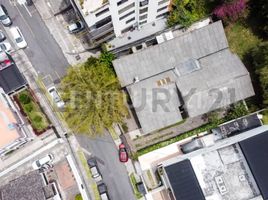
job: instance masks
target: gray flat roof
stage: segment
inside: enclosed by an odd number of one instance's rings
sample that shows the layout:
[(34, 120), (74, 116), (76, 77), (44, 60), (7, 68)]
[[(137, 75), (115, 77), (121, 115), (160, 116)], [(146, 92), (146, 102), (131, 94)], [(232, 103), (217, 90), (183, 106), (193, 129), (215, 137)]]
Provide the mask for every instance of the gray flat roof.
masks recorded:
[(254, 90), (251, 81), (249, 73), (239, 58), (228, 49), (225, 49), (197, 60), (199, 61), (200, 69), (188, 74), (179, 76), (176, 81), (178, 89), (180, 92), (184, 101), (187, 112), (190, 117), (194, 117), (211, 111), (231, 104), (238, 101), (242, 100), (254, 95)]
[[(175, 85), (176, 75), (172, 71), (168, 71), (168, 72), (160, 74), (151, 78), (137, 83), (127, 87), (133, 104), (141, 126), (144, 133), (148, 133), (176, 123), (182, 120), (182, 117), (179, 108), (181, 104), (178, 94), (176, 84)], [(170, 84), (164, 84), (158, 87), (158, 81), (165, 79), (166, 78), (170, 78)]]
[(214, 23), (204, 27), (185, 34), (165, 42), (158, 45), (153, 46), (130, 55), (124, 56), (120, 58), (113, 61), (114, 67), (120, 81), (122, 87), (133, 83), (133, 79), (137, 77), (141, 80), (152, 76), (162, 72), (173, 68), (179, 64), (193, 58), (198, 59), (228, 47), (228, 43), (225, 35), (224, 30), (220, 21)]
[(0, 199), (3, 200), (46, 200), (46, 199), (43, 188), (44, 186), (43, 181), (41, 176), (37, 170), (35, 170), (14, 180), (11, 181), (6, 185), (0, 188)]
[[(254, 95), (254, 90), (251, 81), (249, 73), (239, 58), (229, 50), (223, 27), (221, 21), (219, 21), (204, 27), (187, 33), (168, 41), (123, 57), (113, 61), (114, 67), (122, 86), (127, 88), (129, 92), (142, 128), (144, 133), (148, 133), (165, 127), (182, 120), (179, 107), (182, 105), (189, 117), (193, 117), (204, 114), (216, 109), (226, 106)], [(154, 110), (156, 103), (154, 98), (150, 97), (156, 91), (165, 89), (170, 100), (165, 104), (169, 111), (164, 113), (161, 109)], [(149, 99), (142, 96), (144, 89)], [(163, 79), (168, 79), (168, 82)]]

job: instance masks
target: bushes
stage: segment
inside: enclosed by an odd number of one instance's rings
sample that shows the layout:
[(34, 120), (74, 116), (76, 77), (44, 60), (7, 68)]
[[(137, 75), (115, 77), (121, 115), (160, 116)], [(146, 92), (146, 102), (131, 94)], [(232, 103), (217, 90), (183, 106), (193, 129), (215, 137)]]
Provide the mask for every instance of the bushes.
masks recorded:
[(231, 3), (225, 3), (217, 7), (213, 12), (214, 15), (219, 19), (221, 19), (225, 21), (226, 22), (230, 21), (232, 22), (237, 20), (244, 12), (246, 8), (246, 1), (244, 0), (237, 0)]
[(42, 112), (39, 106), (34, 100), (29, 92), (29, 91), (24, 90), (26, 91), (23, 91), (17, 95), (17, 98), (24, 112), (31, 124), (34, 130), (38, 132), (35, 133), (38, 134), (46, 129), (49, 125), (49, 123), (46, 117)]
[(30, 103), (31, 99), (32, 98), (28, 97), (30, 96), (24, 93), (21, 93), (19, 96), (19, 100), (22, 104), (26, 104)]
[(175, 0), (174, 3), (173, 9), (170, 14), (168, 18), (168, 25), (171, 26), (178, 24), (184, 26), (184, 27), (188, 27), (194, 22), (207, 15), (206, 6), (205, 7), (206, 1), (202, 0), (201, 1), (193, 0)]

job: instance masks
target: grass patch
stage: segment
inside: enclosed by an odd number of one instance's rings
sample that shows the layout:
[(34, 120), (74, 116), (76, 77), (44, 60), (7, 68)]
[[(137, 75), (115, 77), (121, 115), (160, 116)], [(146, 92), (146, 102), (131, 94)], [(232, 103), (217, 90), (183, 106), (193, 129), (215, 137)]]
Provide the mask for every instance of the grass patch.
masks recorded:
[(224, 122), (224, 119), (220, 119), (218, 123), (217, 124), (213, 123), (209, 123), (199, 127), (193, 130), (182, 134), (172, 138), (165, 141), (160, 142), (137, 151), (137, 153), (133, 155), (133, 159), (137, 159), (138, 157), (147, 153), (155, 150), (166, 146), (184, 139), (198, 134), (199, 133), (209, 130), (216, 127), (220, 124)]
[(137, 183), (134, 173), (131, 173), (130, 176), (131, 185), (132, 185), (136, 199), (139, 199), (143, 197), (143, 195), (138, 191), (137, 187), (136, 183), (137, 185)]
[(237, 54), (242, 60), (244, 57), (249, 51), (251, 49), (260, 43), (262, 41), (255, 35), (254, 35), (250, 28), (246, 27), (242, 22), (238, 22), (234, 24), (231, 24), (225, 28), (226, 35), (228, 40), (231, 51)]
[[(78, 156), (80, 161), (81, 161), (82, 164), (84, 169), (86, 172), (87, 177), (89, 180), (92, 179), (92, 175), (88, 165), (87, 162), (87, 160), (83, 152), (81, 151), (83, 150), (78, 150), (80, 151), (77, 151)], [(92, 186), (91, 187), (94, 193), (95, 199), (96, 200), (101, 200), (100, 197), (97, 187), (97, 185), (98, 184), (94, 183), (90, 185)]]
[(34, 100), (32, 96), (28, 90), (25, 90), (21, 92), (17, 95), (18, 102), (19, 101), (24, 113), (26, 114), (33, 128), (39, 132), (43, 131), (44, 130), (49, 127), (49, 122), (48, 120), (42, 111), (40, 107), (36, 101)]

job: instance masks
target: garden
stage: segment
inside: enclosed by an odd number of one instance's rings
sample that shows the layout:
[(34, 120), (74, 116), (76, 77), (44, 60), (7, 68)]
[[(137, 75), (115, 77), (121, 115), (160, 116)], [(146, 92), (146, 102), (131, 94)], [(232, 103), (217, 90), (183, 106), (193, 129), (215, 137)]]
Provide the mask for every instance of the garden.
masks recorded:
[(43, 113), (41, 108), (38, 103), (34, 98), (30, 92), (29, 90), (25, 90), (19, 93), (14, 97), (17, 102), (19, 105), (23, 115), (27, 118), (33, 129), (36, 134), (38, 135), (47, 130), (50, 124), (45, 114)]

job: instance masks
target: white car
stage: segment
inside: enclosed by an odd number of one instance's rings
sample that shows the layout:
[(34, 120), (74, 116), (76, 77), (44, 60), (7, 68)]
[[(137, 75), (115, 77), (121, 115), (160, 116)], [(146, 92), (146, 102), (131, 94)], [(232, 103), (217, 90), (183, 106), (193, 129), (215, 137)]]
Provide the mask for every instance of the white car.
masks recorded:
[(0, 51), (3, 52), (1, 51), (10, 52), (12, 48), (10, 43), (6, 42), (2, 42), (4, 43), (0, 43)]
[(27, 43), (24, 38), (19, 28), (17, 26), (15, 27), (10, 28), (11, 35), (12, 35), (14, 40), (15, 40), (17, 46), (22, 49), (27, 47)]
[(54, 102), (58, 108), (63, 108), (65, 104), (64, 103), (60, 97), (55, 87), (53, 86), (49, 88), (48, 91)]
[(33, 169), (37, 169), (36, 170), (41, 168), (43, 165), (48, 164), (52, 162), (53, 158), (52, 154), (49, 154), (44, 157), (38, 160), (37, 160), (34, 162), (32, 164)]
[(69, 25), (68, 27), (69, 33), (77, 33), (84, 29), (85, 27), (82, 21), (78, 21), (74, 23)]

